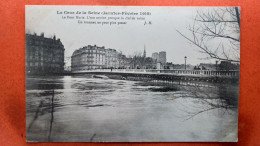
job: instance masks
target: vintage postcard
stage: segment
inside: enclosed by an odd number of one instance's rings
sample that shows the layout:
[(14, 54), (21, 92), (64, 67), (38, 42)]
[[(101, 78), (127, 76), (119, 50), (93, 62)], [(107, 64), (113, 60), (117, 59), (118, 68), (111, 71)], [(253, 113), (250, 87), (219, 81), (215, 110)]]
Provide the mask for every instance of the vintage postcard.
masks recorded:
[(240, 60), (240, 7), (172, 7), (130, 6), (43, 6), (27, 5), (25, 10), (26, 64), (26, 137), (28, 142), (233, 142), (237, 142)]

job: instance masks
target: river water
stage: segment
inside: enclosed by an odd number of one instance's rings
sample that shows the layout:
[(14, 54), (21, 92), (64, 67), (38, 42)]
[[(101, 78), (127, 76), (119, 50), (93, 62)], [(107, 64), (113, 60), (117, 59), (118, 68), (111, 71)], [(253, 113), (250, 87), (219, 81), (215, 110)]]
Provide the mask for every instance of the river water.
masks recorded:
[[(210, 103), (214, 103), (216, 99), (211, 99), (201, 100), (190, 95), (186, 89), (191, 87), (178, 87), (178, 89), (162, 92), (159, 90), (150, 90), (153, 89), (158, 89), (163, 87), (149, 85), (139, 81), (120, 80), (99, 78), (94, 78), (88, 74), (81, 76), (64, 76), (42, 77), (27, 77), (26, 84), (26, 124), (27, 134), (26, 132), (27, 141), (41, 142), (45, 141), (58, 142), (126, 142), (130, 141), (135, 142), (160, 142), (183, 141), (237, 141), (237, 109), (213, 108)], [(210, 88), (205, 91), (212, 90), (212, 95), (217, 91), (214, 96), (222, 96), (218, 88)], [(231, 95), (226, 90), (225, 94)]]

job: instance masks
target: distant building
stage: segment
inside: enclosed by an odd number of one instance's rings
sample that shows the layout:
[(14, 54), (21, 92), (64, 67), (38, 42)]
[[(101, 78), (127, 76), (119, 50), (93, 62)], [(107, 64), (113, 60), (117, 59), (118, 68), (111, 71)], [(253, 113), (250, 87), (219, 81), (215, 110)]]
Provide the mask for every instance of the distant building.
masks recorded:
[(117, 68), (121, 69), (125, 69), (129, 67), (130, 67), (129, 62), (127, 57), (121, 53), (119, 53), (118, 55), (118, 59), (117, 57), (119, 63), (119, 67)]
[(200, 63), (199, 65), (194, 67), (194, 70), (216, 70), (216, 64), (208, 63)]
[(71, 70), (73, 71), (80, 70), (97, 69), (104, 68), (106, 65), (106, 51), (104, 47), (98, 47), (95, 45), (93, 46), (89, 45), (74, 51), (72, 56), (71, 57)]
[(164, 64), (164, 69), (172, 69), (170, 70), (174, 69), (174, 64), (172, 62), (168, 62)]
[(173, 62), (168, 62), (164, 64), (163, 64), (159, 62), (157, 62), (156, 67), (157, 70), (163, 69), (166, 70), (170, 70), (174, 69), (174, 64), (171, 63)]
[(234, 63), (233, 63), (230, 61), (221, 61), (217, 68), (217, 70), (239, 70), (240, 68), (240, 64)]
[(206, 63), (201, 63), (193, 68), (195, 69), (193, 70), (239, 70), (239, 66), (240, 68), (239, 64), (232, 63), (229, 61), (221, 61), (220, 64)]
[(44, 33), (42, 33), (39, 37), (36, 33), (34, 34), (26, 34), (26, 60), (25, 64), (26, 68), (26, 73), (29, 74), (36, 74), (57, 73), (62, 73), (64, 70), (64, 47), (61, 41), (54, 36), (53, 38), (48, 38), (44, 37)]
[(152, 52), (152, 59), (158, 61), (159, 61), (159, 56), (158, 52), (154, 52), (153, 54)]
[(159, 52), (160, 53), (156, 52), (152, 53), (152, 58), (153, 60), (162, 64), (166, 64), (166, 60), (167, 62), (166, 57), (166, 52), (164, 51), (163, 51)]
[(119, 66), (119, 62), (118, 58), (119, 56), (119, 52), (118, 52), (114, 49), (106, 49), (105, 52), (106, 52), (105, 55), (106, 60), (105, 65), (106, 68), (118, 68)]
[[(146, 69), (156, 69), (157, 67), (157, 63), (160, 59), (159, 53), (161, 56), (161, 63), (163, 68), (166, 64), (166, 52), (154, 53), (153, 52), (153, 57), (146, 57), (146, 50), (144, 45), (144, 51), (142, 55), (137, 55), (128, 58), (123, 54), (114, 49), (109, 48), (105, 50), (105, 47), (101, 47), (93, 46), (88, 45), (88, 46), (79, 49), (74, 51), (72, 56), (71, 59), (71, 70), (73, 71), (77, 71), (93, 69)], [(166, 68), (168, 69), (170, 65), (169, 64)]]
[(156, 62), (159, 62), (163, 64), (167, 63), (166, 62), (166, 52), (165, 51), (161, 51), (160, 53), (159, 51), (159, 60)]

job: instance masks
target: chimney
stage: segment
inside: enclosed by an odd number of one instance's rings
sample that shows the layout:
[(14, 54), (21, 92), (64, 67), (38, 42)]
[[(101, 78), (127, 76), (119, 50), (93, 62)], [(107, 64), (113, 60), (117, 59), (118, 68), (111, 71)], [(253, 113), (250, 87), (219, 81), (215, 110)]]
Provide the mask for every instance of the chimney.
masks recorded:
[(56, 40), (56, 36), (54, 34), (53, 40)]

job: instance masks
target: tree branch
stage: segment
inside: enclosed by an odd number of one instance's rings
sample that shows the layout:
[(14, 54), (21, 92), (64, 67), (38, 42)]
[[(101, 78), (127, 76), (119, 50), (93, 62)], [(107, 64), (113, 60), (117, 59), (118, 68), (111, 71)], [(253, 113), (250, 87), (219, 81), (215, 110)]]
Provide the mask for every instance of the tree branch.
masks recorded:
[(192, 43), (196, 46), (203, 50), (204, 51), (212, 58), (224, 61), (241, 62), (237, 60), (234, 60), (230, 59), (232, 60), (228, 59), (219, 57), (218, 55), (213, 53), (209, 51), (209, 48), (208, 50), (206, 46), (205, 45), (206, 48), (203, 47), (196, 42), (187, 37), (180, 32), (181, 31), (176, 30), (180, 35)]

